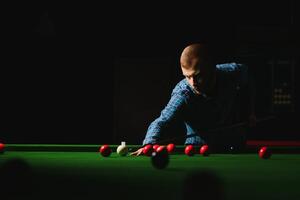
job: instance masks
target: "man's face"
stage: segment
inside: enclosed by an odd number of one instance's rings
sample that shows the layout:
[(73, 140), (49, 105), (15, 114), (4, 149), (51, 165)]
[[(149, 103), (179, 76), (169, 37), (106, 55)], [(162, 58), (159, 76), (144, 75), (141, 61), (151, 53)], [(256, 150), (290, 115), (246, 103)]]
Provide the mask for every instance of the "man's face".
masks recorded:
[(205, 69), (208, 67), (203, 67), (204, 63), (199, 62), (199, 59), (193, 59), (188, 62), (181, 62), (181, 67), (183, 75), (187, 80), (191, 87), (192, 87), (196, 94), (200, 94), (204, 92), (206, 90), (211, 78), (212, 78), (210, 73), (208, 73)]

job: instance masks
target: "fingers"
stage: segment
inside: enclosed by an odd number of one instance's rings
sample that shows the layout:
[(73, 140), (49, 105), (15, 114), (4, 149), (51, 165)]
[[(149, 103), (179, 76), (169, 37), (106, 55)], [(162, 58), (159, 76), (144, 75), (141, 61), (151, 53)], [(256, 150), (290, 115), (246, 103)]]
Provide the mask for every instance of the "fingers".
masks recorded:
[(136, 152), (134, 152), (129, 155), (133, 156), (138, 156), (142, 153)]
[(137, 151), (130, 153), (130, 155), (136, 155), (137, 153)]
[(137, 151), (131, 153), (130, 155), (137, 156), (141, 155), (143, 151), (143, 148), (140, 148), (142, 149), (138, 149)]
[(137, 152), (136, 156), (138, 156), (142, 154), (142, 151), (138, 151), (140, 152)]

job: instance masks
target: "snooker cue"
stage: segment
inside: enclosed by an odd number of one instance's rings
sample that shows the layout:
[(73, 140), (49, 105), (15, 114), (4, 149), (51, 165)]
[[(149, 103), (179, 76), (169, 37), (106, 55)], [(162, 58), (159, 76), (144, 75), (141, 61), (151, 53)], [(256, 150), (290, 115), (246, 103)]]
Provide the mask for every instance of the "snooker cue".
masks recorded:
[[(202, 132), (211, 133), (228, 129), (240, 127), (245, 126), (249, 123), (247, 122), (242, 122), (231, 125), (223, 126), (212, 129), (207, 130)], [(172, 138), (167, 139), (157, 142), (159, 143), (163, 143), (180, 139), (186, 139), (191, 137), (200, 136), (201, 138), (200, 134), (190, 134), (192, 135), (187, 135), (179, 136)], [(256, 120), (256, 124), (259, 123), (273, 119), (277, 118), (274, 116), (268, 116), (266, 117), (260, 118)]]

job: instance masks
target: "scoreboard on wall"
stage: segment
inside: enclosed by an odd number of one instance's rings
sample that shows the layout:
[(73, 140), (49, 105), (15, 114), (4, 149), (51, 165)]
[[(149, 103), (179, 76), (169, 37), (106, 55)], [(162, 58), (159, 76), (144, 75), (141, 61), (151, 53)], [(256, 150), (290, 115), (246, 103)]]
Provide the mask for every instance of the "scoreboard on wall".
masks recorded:
[(271, 69), (271, 112), (275, 113), (282, 112), (294, 112), (295, 110), (295, 60), (291, 58), (282, 59), (282, 58), (278, 59), (274, 58), (275, 59), (271, 59), (268, 63), (270, 65)]

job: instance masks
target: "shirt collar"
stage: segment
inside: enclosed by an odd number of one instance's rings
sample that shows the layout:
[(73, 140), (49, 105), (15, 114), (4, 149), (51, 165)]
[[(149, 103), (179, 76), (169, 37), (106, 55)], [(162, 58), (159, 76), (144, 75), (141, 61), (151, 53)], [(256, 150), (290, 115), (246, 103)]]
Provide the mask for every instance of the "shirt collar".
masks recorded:
[(209, 96), (202, 92), (200, 93), (202, 94), (197, 94), (192, 87), (187, 81), (188, 80), (184, 79), (185, 82), (191, 90), (196, 96), (203, 97), (203, 98), (207, 99), (211, 98)]

